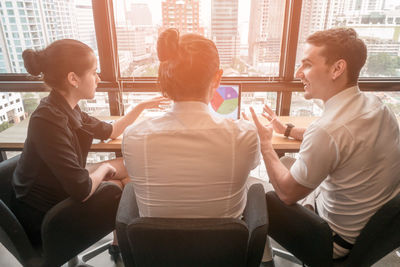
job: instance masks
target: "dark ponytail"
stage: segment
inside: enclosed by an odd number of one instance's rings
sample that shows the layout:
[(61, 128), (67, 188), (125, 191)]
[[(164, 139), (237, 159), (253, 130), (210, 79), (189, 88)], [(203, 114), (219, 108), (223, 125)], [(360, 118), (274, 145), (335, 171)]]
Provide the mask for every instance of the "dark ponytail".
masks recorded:
[(22, 57), (24, 61), (24, 65), (28, 73), (34, 76), (38, 76), (39, 75), (43, 72), (42, 67), (42, 56), (41, 58), (42, 52), (40, 51), (35, 51), (31, 49), (28, 49), (23, 52)]
[(68, 88), (67, 79), (68, 73), (73, 72), (80, 76), (82, 75), (92, 67), (93, 63), (93, 50), (88, 46), (80, 41), (69, 39), (61, 39), (63, 40), (58, 40), (52, 43), (43, 50), (37, 51), (30, 49), (25, 50), (22, 55), (27, 72), (32, 75), (37, 76), (41, 74), (44, 81), (49, 87), (61, 90)]

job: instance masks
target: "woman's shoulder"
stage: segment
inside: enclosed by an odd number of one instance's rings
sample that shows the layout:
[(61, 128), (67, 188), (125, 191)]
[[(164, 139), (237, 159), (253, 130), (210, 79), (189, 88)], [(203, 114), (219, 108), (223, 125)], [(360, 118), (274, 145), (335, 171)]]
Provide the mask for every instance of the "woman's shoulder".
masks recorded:
[(56, 106), (55, 106), (46, 99), (42, 99), (42, 100), (39, 105), (36, 109), (32, 114), (30, 119), (30, 123), (34, 123), (40, 121), (52, 124), (52, 125), (57, 126), (64, 128), (67, 126), (68, 117)]

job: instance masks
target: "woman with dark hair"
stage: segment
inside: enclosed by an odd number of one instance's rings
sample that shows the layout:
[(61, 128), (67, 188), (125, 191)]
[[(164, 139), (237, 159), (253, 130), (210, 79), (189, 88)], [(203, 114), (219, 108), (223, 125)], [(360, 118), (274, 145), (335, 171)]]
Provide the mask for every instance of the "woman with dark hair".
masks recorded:
[(99, 120), (81, 111), (78, 105), (78, 100), (94, 98), (97, 85), (100, 80), (96, 72), (97, 66), (96, 56), (91, 48), (79, 41), (68, 39), (55, 41), (42, 51), (26, 50), (22, 54), (26, 70), (32, 75), (36, 76), (41, 74), (44, 81), (51, 89), (49, 96), (44, 98), (31, 116), (29, 123), (27, 136), (22, 154), (15, 171), (12, 182), (15, 194), (13, 210), (26, 231), (33, 244), (41, 244), (41, 225), (46, 212), (58, 203), (69, 197), (83, 202), (90, 198), (103, 180), (110, 180), (123, 187), (123, 180), (127, 175), (122, 158), (99, 163), (86, 170), (86, 160), (93, 138), (104, 140), (110, 138), (114, 139), (121, 135), (124, 129), (136, 119), (144, 109), (157, 107), (164, 98), (160, 97), (140, 103), (128, 114), (111, 124)]
[(214, 42), (200, 35), (194, 34), (180, 35), (177, 29), (168, 29), (159, 36), (157, 47), (160, 64), (158, 77), (163, 94), (174, 101), (172, 110), (161, 117), (128, 127), (124, 133), (122, 149), (126, 167), (129, 175), (132, 179), (140, 215), (150, 217), (228, 217), (237, 218), (241, 216), (246, 203), (246, 182), (250, 170), (256, 167), (259, 161), (259, 144), (256, 128), (249, 122), (242, 120), (235, 121), (214, 116), (210, 113), (208, 105), (219, 85), (223, 71), (219, 67), (219, 55)]

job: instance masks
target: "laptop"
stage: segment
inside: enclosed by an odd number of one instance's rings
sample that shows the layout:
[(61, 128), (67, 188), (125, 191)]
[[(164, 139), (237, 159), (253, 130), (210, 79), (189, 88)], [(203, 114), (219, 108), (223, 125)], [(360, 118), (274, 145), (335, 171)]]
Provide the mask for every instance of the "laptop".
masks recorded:
[(241, 88), (239, 84), (220, 84), (219, 88), (216, 91), (209, 105), (210, 112), (214, 115), (235, 120), (240, 118), (240, 108)]

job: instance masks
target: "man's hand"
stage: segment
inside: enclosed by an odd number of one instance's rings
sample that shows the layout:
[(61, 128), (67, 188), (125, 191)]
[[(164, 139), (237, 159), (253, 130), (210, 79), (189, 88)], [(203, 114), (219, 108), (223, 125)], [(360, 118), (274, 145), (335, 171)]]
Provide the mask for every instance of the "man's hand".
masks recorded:
[(278, 118), (274, 111), (267, 105), (265, 104), (263, 109), (264, 111), (264, 113), (262, 113), (262, 116), (266, 118), (272, 125), (274, 129), (274, 131), (280, 134), (284, 134), (285, 131), (287, 126), (282, 123)]
[[(254, 123), (257, 128), (259, 137), (260, 139), (261, 150), (262, 152), (271, 149), (273, 150), (272, 144), (273, 130), (272, 122), (266, 126), (262, 125), (254, 111), (255, 110), (251, 107), (250, 106), (250, 110), (252, 117)], [(245, 113), (242, 113), (243, 118), (247, 120), (249, 120), (249, 119)]]

